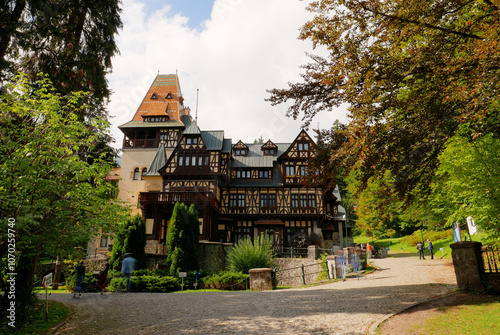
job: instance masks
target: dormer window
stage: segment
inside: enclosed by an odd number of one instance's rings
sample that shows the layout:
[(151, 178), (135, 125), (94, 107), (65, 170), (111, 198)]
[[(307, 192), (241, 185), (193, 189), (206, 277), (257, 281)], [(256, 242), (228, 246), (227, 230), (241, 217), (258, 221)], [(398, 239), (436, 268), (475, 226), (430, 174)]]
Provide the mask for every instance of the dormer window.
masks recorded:
[(172, 99), (172, 95), (169, 91), (166, 97), (166, 99)]
[(233, 152), (235, 156), (244, 156), (248, 155), (248, 146), (245, 144), (240, 140), (238, 143), (233, 146)]
[(157, 97), (156, 93), (153, 93), (150, 99), (157, 99)]
[(268, 156), (273, 156), (277, 154), (277, 146), (270, 140), (263, 145), (262, 145), (261, 149), (263, 153), (263, 155)]

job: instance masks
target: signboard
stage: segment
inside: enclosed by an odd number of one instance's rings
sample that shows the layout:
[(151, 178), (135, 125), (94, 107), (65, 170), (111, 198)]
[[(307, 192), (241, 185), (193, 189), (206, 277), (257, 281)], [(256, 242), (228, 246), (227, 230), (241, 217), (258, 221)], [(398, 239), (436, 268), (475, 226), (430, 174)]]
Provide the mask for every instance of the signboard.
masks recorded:
[(183, 277), (181, 278), (187, 277), (187, 272), (179, 272), (179, 277)]
[(53, 273), (49, 273), (49, 274), (43, 277), (43, 287), (45, 288), (49, 288), (47, 287), (52, 286), (53, 282)]
[(474, 235), (477, 234), (477, 228), (475, 224), (475, 222), (472, 217), (467, 217), (467, 219), (466, 219), (470, 235)]

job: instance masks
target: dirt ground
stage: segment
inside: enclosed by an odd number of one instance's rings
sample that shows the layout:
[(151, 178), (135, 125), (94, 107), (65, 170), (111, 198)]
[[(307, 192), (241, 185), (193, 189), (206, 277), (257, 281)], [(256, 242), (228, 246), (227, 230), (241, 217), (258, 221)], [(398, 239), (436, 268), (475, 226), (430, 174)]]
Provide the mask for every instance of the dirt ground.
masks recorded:
[(471, 304), (477, 304), (483, 302), (492, 301), (492, 299), (499, 300), (499, 296), (493, 296), (475, 294), (463, 292), (456, 292), (430, 301), (419, 304), (401, 313), (395, 315), (383, 323), (378, 328), (378, 332), (382, 335), (392, 335), (396, 334), (401, 335), (407, 334), (418, 335), (422, 333), (415, 331), (410, 332), (410, 329), (416, 325), (421, 324), (428, 318), (443, 312), (449, 307)]

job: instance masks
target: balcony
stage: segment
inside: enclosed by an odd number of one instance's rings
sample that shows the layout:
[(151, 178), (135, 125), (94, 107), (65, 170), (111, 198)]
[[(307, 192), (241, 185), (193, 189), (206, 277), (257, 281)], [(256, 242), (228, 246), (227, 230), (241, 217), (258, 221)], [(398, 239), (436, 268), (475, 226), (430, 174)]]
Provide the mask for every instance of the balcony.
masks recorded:
[(136, 140), (130, 139), (125, 139), (123, 143), (123, 148), (157, 148), (158, 146), (158, 141), (155, 139), (134, 139)]
[(215, 196), (210, 192), (141, 192), (139, 198), (141, 206), (151, 204), (167, 204), (173, 205), (177, 202), (181, 202), (187, 204), (205, 204), (209, 203), (212, 207), (218, 211), (220, 206), (219, 202)]

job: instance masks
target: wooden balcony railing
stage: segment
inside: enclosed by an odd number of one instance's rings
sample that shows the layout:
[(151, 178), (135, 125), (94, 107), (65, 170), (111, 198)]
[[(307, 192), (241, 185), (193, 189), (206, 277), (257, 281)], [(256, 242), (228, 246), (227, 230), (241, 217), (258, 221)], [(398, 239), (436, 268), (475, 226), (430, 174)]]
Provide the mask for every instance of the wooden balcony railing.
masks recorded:
[(125, 139), (123, 145), (124, 148), (154, 148), (158, 147), (158, 141), (155, 139), (135, 139), (137, 140), (129, 139)]
[(214, 195), (210, 192), (141, 192), (139, 198), (141, 205), (154, 204), (174, 204), (177, 202), (182, 202), (188, 204), (194, 203), (195, 204), (211, 204), (214, 209), (219, 210), (220, 205), (219, 202)]

